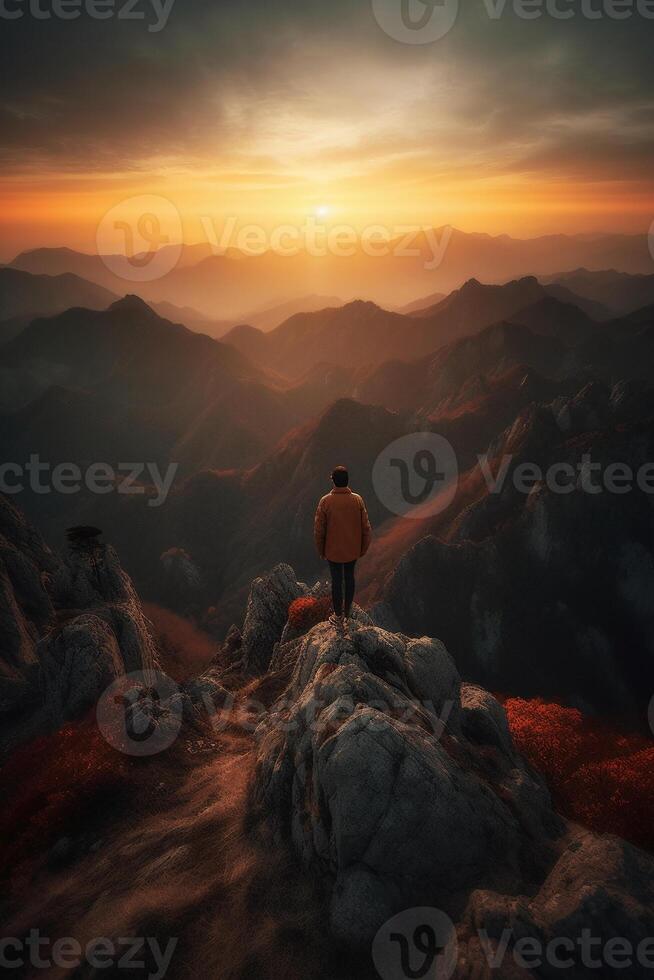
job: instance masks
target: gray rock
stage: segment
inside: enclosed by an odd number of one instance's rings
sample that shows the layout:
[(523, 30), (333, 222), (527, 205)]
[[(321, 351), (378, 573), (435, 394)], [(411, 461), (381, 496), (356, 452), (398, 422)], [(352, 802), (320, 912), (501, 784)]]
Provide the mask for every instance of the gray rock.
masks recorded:
[(221, 672), (215, 668), (211, 668), (200, 676), (189, 681), (183, 685), (183, 693), (188, 701), (186, 713), (189, 720), (203, 719), (207, 720), (223, 709), (229, 709), (232, 704), (232, 697), (221, 681)]
[[(475, 747), (464, 740), (460, 730), (460, 678), (442, 643), (425, 638), (414, 641), (369, 625), (353, 629), (350, 636), (341, 636), (328, 624), (320, 624), (295, 645), (296, 661), (290, 685), (259, 728), (258, 799), (273, 816), (279, 833), (289, 835), (302, 860), (332, 881), (331, 924), (336, 938), (347, 945), (363, 949), (387, 917), (430, 896), (430, 904), (447, 903), (455, 893), (470, 887), (482, 876), (492, 881), (501, 867), (503, 875), (518, 882), (523, 849), (532, 847), (532, 825), (539, 826), (539, 848), (546, 851), (557, 830), (554, 821), (548, 832), (536, 816), (526, 820), (527, 797), (514, 806), (509, 796), (513, 784), (521, 781), (538, 797), (538, 786), (522, 768), (512, 782), (509, 775), (516, 763), (504, 760), (482, 777)], [(443, 732), (437, 717), (447, 702), (452, 706)]]
[[(517, 941), (526, 937), (539, 943), (544, 951), (539, 968), (521, 975), (555, 979), (564, 973), (576, 977), (590, 976), (644, 978), (651, 976), (651, 966), (638, 959), (638, 945), (654, 936), (654, 882), (652, 857), (613, 837), (599, 837), (579, 828), (571, 828), (562, 842), (558, 858), (533, 898), (508, 896), (482, 890), (472, 893), (459, 931), (466, 935), (468, 955), (472, 961), (483, 962), (484, 953), (476, 940), (483, 933), (485, 943), (496, 953), (506, 946), (499, 975), (511, 977), (516, 967), (512, 949)], [(612, 962), (603, 945), (616, 937), (632, 949), (631, 961), (625, 970), (624, 956)], [(588, 968), (584, 963), (583, 955), (590, 956), (596, 966)], [(583, 954), (584, 935), (593, 941)], [(561, 958), (570, 959), (571, 965), (562, 970)], [(546, 952), (551, 942), (557, 943), (552, 953)], [(472, 971), (460, 975), (473, 977), (481, 975)]]
[[(636, 945), (654, 933), (654, 860), (624, 842), (571, 827), (554, 812), (547, 788), (514, 748), (503, 708), (488, 692), (474, 685), (461, 685), (455, 665), (441, 642), (426, 638), (412, 639), (369, 625), (354, 627), (348, 637), (324, 622), (304, 636), (277, 648), (276, 658), (291, 673), (291, 682), (256, 730), (259, 746), (254, 797), (279, 838), (289, 840), (305, 866), (327, 883), (330, 897), (330, 931), (338, 943), (366, 956), (379, 927), (400, 911), (426, 906), (442, 910), (455, 921), (458, 939), (457, 980), (561, 976), (561, 970), (545, 957), (537, 970), (528, 969), (511, 951), (520, 938), (545, 944), (562, 936), (578, 947), (584, 928), (598, 936), (617, 935)], [(487, 958), (499, 954), (502, 965), (492, 970)], [(604, 963), (601, 976), (622, 975)], [(439, 717), (448, 703), (452, 708), (440, 728)], [(628, 976), (648, 976), (638, 964)], [(582, 968), (570, 975), (587, 976)]]
[(30, 667), (36, 663), (36, 645), (39, 637), (47, 627), (54, 614), (51, 592), (52, 582), (63, 566), (27, 522), (24, 517), (5, 497), (0, 496), (0, 634), (3, 638), (0, 653), (0, 677), (17, 682), (25, 681)]
[(97, 701), (99, 696), (125, 669), (116, 636), (105, 621), (91, 614), (82, 614), (67, 624), (59, 631), (47, 638), (38, 650), (41, 667), (40, 678), (43, 701), (49, 714), (53, 728), (60, 727), (66, 720), (80, 716)]
[(513, 754), (513, 747), (506, 714), (503, 708), (491, 694), (479, 686), (465, 683), (461, 688), (462, 725), (464, 733), (469, 740), (484, 745), (493, 745), (506, 754)]
[(4, 639), (0, 662), (0, 742), (3, 752), (85, 713), (116, 678), (125, 673), (147, 671), (156, 666), (157, 650), (138, 597), (113, 548), (94, 542), (90, 548), (73, 547), (65, 560), (56, 557), (16, 509), (0, 496), (0, 630)]
[(281, 638), (287, 619), (289, 606), (293, 600), (304, 594), (304, 587), (297, 582), (293, 568), (284, 564), (279, 564), (268, 574), (254, 580), (250, 590), (242, 633), (243, 667), (251, 673), (261, 673), (268, 668), (272, 655), (274, 646)]

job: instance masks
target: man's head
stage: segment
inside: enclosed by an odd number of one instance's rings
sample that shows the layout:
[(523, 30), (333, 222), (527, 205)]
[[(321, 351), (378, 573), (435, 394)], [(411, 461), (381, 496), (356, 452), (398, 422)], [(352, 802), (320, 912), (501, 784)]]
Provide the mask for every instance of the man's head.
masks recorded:
[(344, 466), (340, 465), (335, 467), (332, 473), (332, 480), (335, 487), (340, 488), (347, 487), (349, 482), (349, 476), (347, 468)]

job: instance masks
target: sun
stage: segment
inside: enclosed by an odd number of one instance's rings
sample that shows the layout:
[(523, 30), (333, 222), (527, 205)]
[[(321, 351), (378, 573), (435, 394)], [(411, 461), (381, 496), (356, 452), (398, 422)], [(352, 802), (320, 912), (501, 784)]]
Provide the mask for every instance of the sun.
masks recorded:
[(315, 212), (316, 216), (322, 218), (328, 217), (330, 213), (330, 206), (323, 204), (316, 207)]

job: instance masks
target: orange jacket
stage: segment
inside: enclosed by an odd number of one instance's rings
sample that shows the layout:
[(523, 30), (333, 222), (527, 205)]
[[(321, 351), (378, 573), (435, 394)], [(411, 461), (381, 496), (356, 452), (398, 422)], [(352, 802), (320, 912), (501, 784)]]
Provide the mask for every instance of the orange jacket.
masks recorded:
[(371, 527), (363, 498), (348, 487), (336, 488), (321, 498), (315, 515), (314, 526), (314, 536), (317, 549), (321, 557), (333, 562), (349, 562), (357, 559), (364, 555), (369, 547), (371, 539)]

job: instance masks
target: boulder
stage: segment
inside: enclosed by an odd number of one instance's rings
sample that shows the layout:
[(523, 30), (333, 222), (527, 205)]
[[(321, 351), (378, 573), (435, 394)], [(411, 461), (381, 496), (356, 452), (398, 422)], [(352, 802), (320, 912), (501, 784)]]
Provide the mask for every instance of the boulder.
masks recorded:
[[(459, 924), (461, 970), (456, 974), (461, 980), (492, 976), (554, 978), (564, 975), (582, 978), (595, 976), (614, 977), (628, 976), (639, 980), (651, 977), (654, 928), (654, 882), (652, 858), (616, 837), (600, 837), (573, 826), (563, 838), (558, 859), (533, 897), (526, 895), (511, 896), (481, 889), (473, 892)], [(537, 944), (538, 965), (533, 969), (520, 968), (520, 940)], [(499, 957), (492, 972), (489, 968), (488, 957)], [(611, 945), (618, 943), (618, 956)]]
[[(462, 710), (458, 672), (443, 643), (428, 638), (412, 639), (369, 625), (355, 627), (344, 637), (325, 622), (292, 644), (296, 666), (287, 689), (257, 730), (259, 741), (257, 799), (272, 817), (278, 834), (289, 836), (303, 861), (331, 881), (331, 927), (338, 941), (348, 946), (364, 949), (387, 918), (411, 905), (449, 903), (480, 879), (518, 882), (537, 865), (544, 866), (561, 826), (550, 807), (549, 795), (507, 743), (482, 748), (466, 739), (461, 730)], [(485, 706), (480, 699), (477, 712), (489, 711), (488, 729), (496, 728), (500, 705)]]
[[(453, 975), (457, 980), (555, 978), (562, 974), (556, 959), (561, 939), (575, 950), (574, 977), (596, 976), (580, 959), (585, 930), (604, 941), (619, 935), (636, 951), (654, 932), (654, 860), (616, 837), (599, 837), (568, 824), (554, 812), (546, 785), (514, 749), (503, 706), (482, 687), (461, 683), (455, 664), (443, 644), (431, 638), (410, 639), (369, 624), (352, 625), (348, 636), (339, 633), (328, 623), (320, 623), (304, 636), (277, 647), (276, 657), (291, 673), (290, 682), (257, 729), (258, 751), (253, 800), (279, 840), (289, 842), (307, 869), (327, 885), (330, 933), (340, 946), (366, 958), (394, 922), (413, 922), (419, 910), (451, 925), (454, 946), (447, 951), (456, 959)], [(544, 950), (538, 967), (532, 969), (521, 957), (521, 939)], [(601, 976), (627, 976), (605, 956)], [(650, 975), (639, 961), (627, 975), (638, 978)]]
[(71, 547), (65, 560), (52, 553), (16, 508), (0, 496), (0, 627), (4, 642), (0, 663), (0, 741), (3, 751), (55, 728), (88, 712), (111, 682), (121, 675), (155, 669), (158, 655), (149, 625), (131, 581), (122, 568), (114, 549), (93, 539)]
[(307, 589), (297, 582), (294, 570), (287, 564), (278, 564), (270, 573), (254, 580), (250, 590), (242, 633), (242, 642), (241, 647), (244, 669), (251, 673), (258, 674), (268, 669), (273, 652), (274, 645), (280, 640), (287, 620), (288, 609), (292, 601), (305, 593)]
[(46, 639), (39, 648), (40, 671), (39, 676), (43, 701), (53, 730), (59, 728), (65, 721), (80, 716), (95, 704), (99, 696), (124, 670), (124, 664), (116, 635), (107, 622), (96, 615), (85, 613), (70, 621)]

